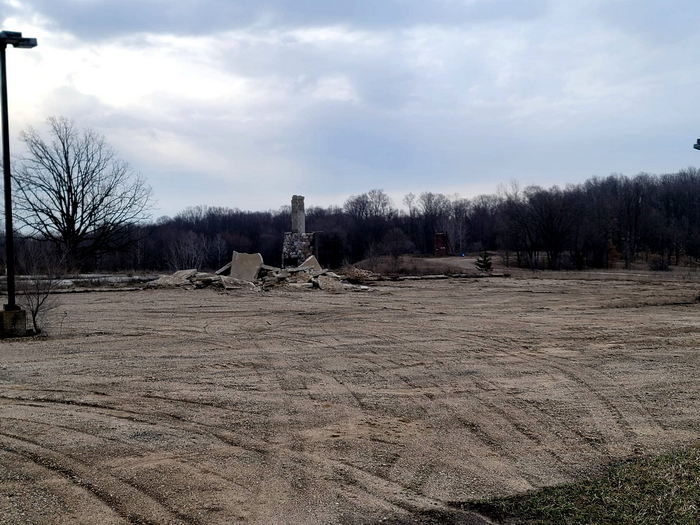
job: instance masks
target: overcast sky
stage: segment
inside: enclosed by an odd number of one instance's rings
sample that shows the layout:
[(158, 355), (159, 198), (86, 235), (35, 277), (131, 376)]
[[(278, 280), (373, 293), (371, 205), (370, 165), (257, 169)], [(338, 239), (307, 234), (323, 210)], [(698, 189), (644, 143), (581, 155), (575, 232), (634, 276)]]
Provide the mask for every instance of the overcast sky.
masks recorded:
[(406, 192), (436, 191), (468, 197), (496, 191), (498, 185), (516, 179), (522, 184), (561, 185), (611, 173), (664, 173), (700, 163), (692, 144), (700, 134), (700, 4), (693, 0), (254, 0), (0, 0), (0, 26), (40, 39), (36, 50), (8, 50), (13, 153), (20, 153), (19, 131), (30, 125), (39, 128), (48, 116), (66, 116), (105, 135), (122, 157), (150, 180), (158, 206), (153, 215), (171, 215), (189, 205), (203, 204), (253, 209), (278, 209), (295, 193), (307, 195), (307, 205), (341, 204), (348, 196), (379, 187), (390, 193), (397, 206)]

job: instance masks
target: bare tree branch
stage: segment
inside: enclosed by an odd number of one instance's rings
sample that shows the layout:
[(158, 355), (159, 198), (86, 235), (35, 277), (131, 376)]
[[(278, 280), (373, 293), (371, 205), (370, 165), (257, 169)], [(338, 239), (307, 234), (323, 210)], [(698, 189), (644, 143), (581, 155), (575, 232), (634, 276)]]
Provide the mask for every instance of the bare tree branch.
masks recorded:
[(49, 131), (47, 140), (31, 128), (22, 133), (27, 152), (14, 176), (17, 187), (16, 209), (19, 223), (35, 237), (52, 241), (61, 248), (67, 264), (78, 267), (86, 257), (124, 248), (130, 241), (127, 227), (147, 218), (151, 200), (151, 190), (142, 177), (134, 172), (127, 163), (117, 158), (114, 151), (99, 134), (91, 130), (79, 130), (72, 121), (62, 117), (48, 119)]

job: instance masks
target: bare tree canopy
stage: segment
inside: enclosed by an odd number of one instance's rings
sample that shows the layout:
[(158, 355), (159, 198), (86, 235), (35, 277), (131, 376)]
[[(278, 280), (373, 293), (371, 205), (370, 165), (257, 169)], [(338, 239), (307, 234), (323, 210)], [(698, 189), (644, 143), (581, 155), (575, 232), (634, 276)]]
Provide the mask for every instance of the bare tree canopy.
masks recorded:
[(101, 135), (90, 129), (80, 130), (70, 119), (53, 117), (48, 120), (48, 140), (31, 128), (23, 132), (21, 136), (27, 151), (14, 175), (17, 188), (16, 206), (19, 223), (33, 235), (53, 242), (60, 247), (68, 264), (78, 266), (86, 257), (126, 247), (132, 240), (129, 231), (131, 225), (147, 218), (152, 191), (143, 178), (132, 170), (127, 163), (119, 159)]

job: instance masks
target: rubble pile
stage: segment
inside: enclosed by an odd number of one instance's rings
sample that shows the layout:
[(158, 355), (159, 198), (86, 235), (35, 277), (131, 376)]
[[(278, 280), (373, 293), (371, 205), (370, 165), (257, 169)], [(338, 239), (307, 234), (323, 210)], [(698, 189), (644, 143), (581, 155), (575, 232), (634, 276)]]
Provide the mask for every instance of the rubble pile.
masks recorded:
[(228, 276), (202, 272), (194, 269), (176, 271), (173, 275), (163, 276), (146, 284), (146, 288), (180, 288), (195, 289), (211, 287), (229, 290), (234, 289), (256, 289), (255, 283), (239, 279)]
[(356, 266), (351, 266), (344, 269), (344, 275), (346, 280), (351, 283), (356, 284), (379, 281), (385, 279), (382, 275), (371, 271), (355, 267)]
[(280, 268), (263, 264), (262, 256), (258, 254), (245, 254), (233, 252), (232, 262), (214, 273), (204, 273), (193, 269), (176, 271), (173, 275), (163, 276), (147, 284), (147, 288), (180, 288), (195, 289), (212, 287), (225, 290), (244, 289), (265, 291), (281, 287), (303, 289), (317, 289), (338, 293), (348, 291), (365, 291), (370, 288), (357, 283), (372, 280), (372, 273), (352, 267), (348, 271), (349, 275), (340, 275), (322, 268), (315, 256), (310, 256), (299, 266), (292, 268)]

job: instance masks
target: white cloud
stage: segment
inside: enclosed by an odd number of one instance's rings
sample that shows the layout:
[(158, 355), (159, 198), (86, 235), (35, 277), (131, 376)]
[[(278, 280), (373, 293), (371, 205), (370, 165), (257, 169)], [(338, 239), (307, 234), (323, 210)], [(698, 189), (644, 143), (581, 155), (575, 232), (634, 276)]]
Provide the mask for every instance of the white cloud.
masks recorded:
[[(540, 9), (508, 15), (494, 11), (496, 3), (437, 1), (413, 5), (424, 18), (348, 12), (345, 6), (326, 6), (322, 17), (303, 2), (293, 14), (286, 4), (265, 0), (263, 12), (242, 2), (251, 24), (237, 25), (212, 18), (227, 12), (228, 4), (207, 0), (219, 10), (189, 10), (181, 5), (153, 32), (142, 24), (131, 29), (116, 3), (112, 32), (108, 19), (93, 20), (106, 30), (103, 38), (85, 37), (92, 10), (70, 3), (72, 17), (58, 15), (52, 3), (4, 1), (8, 13), (1, 25), (40, 39), (38, 49), (9, 51), (12, 131), (41, 123), (46, 116), (63, 114), (104, 133), (135, 166), (151, 179), (164, 211), (172, 214), (182, 202), (268, 208), (287, 202), (290, 190), (335, 198), (379, 186), (393, 192), (429, 190), (470, 194), (521, 176), (529, 182), (574, 181), (593, 174), (671, 169), (694, 162), (693, 150), (672, 144), (669, 131), (694, 138), (700, 115), (695, 101), (700, 75), (692, 66), (700, 50), (700, 36), (687, 29), (672, 39), (638, 19), (628, 21), (606, 1), (540, 2)], [(207, 18), (216, 29), (197, 36), (182, 30), (184, 12)], [(149, 25), (162, 22), (148, 9)]]
[(317, 99), (324, 100), (348, 102), (359, 102), (359, 97), (348, 78), (341, 76), (333, 76), (319, 79), (311, 91), (313, 97)]

